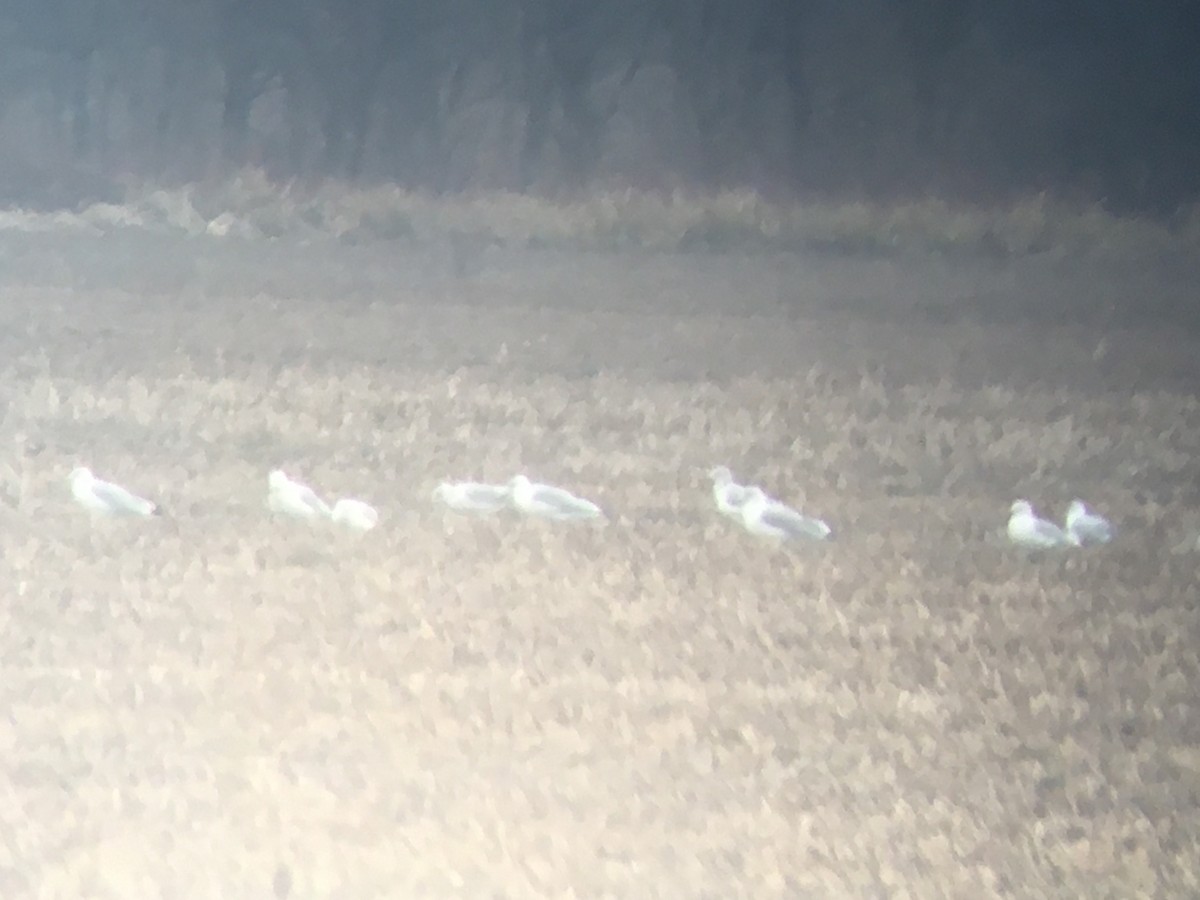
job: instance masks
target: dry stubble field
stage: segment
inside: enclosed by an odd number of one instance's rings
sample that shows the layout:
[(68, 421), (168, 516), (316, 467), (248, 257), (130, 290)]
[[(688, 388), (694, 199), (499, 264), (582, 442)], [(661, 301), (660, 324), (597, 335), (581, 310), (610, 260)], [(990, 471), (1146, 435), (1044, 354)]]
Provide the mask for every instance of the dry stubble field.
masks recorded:
[[(1200, 750), (1197, 555), (1185, 546), (1197, 534), (1200, 342), (1189, 331), (1131, 321), (1120, 301), (1157, 284), (1067, 263), (488, 253), (472, 276), (455, 278), (433, 250), (392, 257), (383, 249), (40, 237), (7, 238), (0, 329), (3, 401), (1, 666), (0, 895), (7, 897), (1115, 897), (1195, 895), (1200, 889)], [(450, 517), (432, 507), (428, 492), (443, 477), (505, 478), (518, 469), (580, 490), (610, 512), (602, 528)], [(835, 543), (781, 548), (743, 535), (711, 510), (705, 470), (718, 462), (833, 523)], [(1011, 500), (1024, 495), (1055, 517), (1076, 494), (1112, 515), (1124, 533), (1111, 549), (1040, 556), (1010, 550), (999, 537)], [(380, 507), (383, 525), (363, 538), (270, 522), (262, 501), (272, 466)], [(160, 500), (170, 517), (93, 525), (70, 502), (65, 477), (78, 462)], [(1094, 300), (1099, 314), (1071, 323)]]

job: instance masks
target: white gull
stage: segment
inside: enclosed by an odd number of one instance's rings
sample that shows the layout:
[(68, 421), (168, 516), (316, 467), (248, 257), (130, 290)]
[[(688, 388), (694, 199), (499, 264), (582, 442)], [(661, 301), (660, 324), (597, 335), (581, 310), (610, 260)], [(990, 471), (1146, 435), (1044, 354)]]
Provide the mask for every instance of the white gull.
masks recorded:
[(377, 525), (379, 517), (378, 511), (363, 501), (350, 498), (342, 498), (337, 501), (331, 511), (330, 517), (333, 522), (351, 529), (363, 532), (371, 530)]
[(740, 515), (743, 526), (752, 534), (780, 539), (803, 538), (814, 540), (826, 540), (832, 535), (832, 529), (821, 519), (804, 515), (784, 504), (771, 498), (759, 487), (746, 488), (746, 497), (740, 507)]
[(1069, 546), (1074, 543), (1071, 537), (1055, 524), (1036, 516), (1030, 503), (1024, 500), (1016, 500), (1011, 507), (1011, 513), (1007, 527), (1007, 534), (1012, 543), (1022, 546), (1042, 549)]
[(509, 506), (511, 490), (509, 485), (495, 485), (470, 481), (462, 482), (442, 482), (433, 492), (433, 498), (454, 511), (490, 514)]
[(1065, 521), (1067, 534), (1073, 543), (1082, 546), (1107, 543), (1113, 539), (1115, 530), (1110, 521), (1104, 517), (1090, 512), (1082, 500), (1074, 499), (1069, 506)]
[(308, 485), (290, 479), (282, 470), (275, 470), (270, 473), (268, 480), (268, 507), (272, 512), (302, 519), (330, 518), (333, 511)]
[(598, 506), (563, 489), (543, 484), (531, 482), (525, 475), (520, 474), (513, 477), (509, 483), (511, 502), (515, 508), (527, 514), (557, 520), (596, 519), (604, 515)]
[(73, 497), (81, 505), (94, 514), (110, 516), (118, 516), (122, 515), (147, 517), (158, 514), (159, 510), (156, 504), (133, 494), (121, 486), (96, 478), (87, 467), (78, 467), (71, 472), (70, 480)]

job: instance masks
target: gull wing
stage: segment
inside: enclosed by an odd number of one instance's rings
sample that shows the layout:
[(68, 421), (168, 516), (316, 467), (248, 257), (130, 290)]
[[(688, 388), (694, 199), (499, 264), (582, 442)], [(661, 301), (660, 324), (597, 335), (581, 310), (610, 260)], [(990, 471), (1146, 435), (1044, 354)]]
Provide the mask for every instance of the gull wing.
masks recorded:
[(511, 491), (506, 485), (495, 485), (473, 482), (462, 485), (462, 494), (465, 501), (471, 508), (481, 511), (497, 511), (508, 504)]
[(371, 506), (363, 501), (350, 498), (342, 498), (336, 502), (331, 512), (331, 519), (335, 522), (362, 531), (366, 531), (375, 527), (379, 520), (378, 512)]
[(771, 504), (764, 509), (759, 520), (766, 526), (776, 529), (792, 537), (800, 537), (818, 540), (824, 540), (831, 534), (831, 530), (825, 522), (817, 518), (806, 516), (782, 504)]
[(296, 517), (312, 517), (316, 516), (331, 517), (332, 509), (309, 487), (300, 483), (289, 481), (271, 489), (268, 495), (268, 505), (273, 511)]
[(145, 516), (152, 515), (156, 509), (155, 504), (133, 494), (121, 486), (104, 481), (94, 480), (91, 486), (92, 493), (101, 504), (113, 513), (124, 514), (132, 514)]
[(488, 513), (496, 512), (508, 505), (511, 493), (510, 488), (506, 485), (495, 485), (477, 482), (444, 482), (434, 491), (434, 496), (451, 509), (465, 512)]
[(1065, 531), (1074, 542), (1080, 545), (1107, 543), (1113, 538), (1115, 532), (1111, 522), (1102, 516), (1091, 512), (1083, 501), (1076, 498), (1069, 506), (1065, 521)]
[(600, 508), (593, 503), (561, 489), (544, 485), (535, 486), (533, 501), (546, 508), (548, 514), (563, 518), (594, 518), (602, 515)]
[(1112, 540), (1114, 530), (1110, 522), (1102, 517), (1094, 515), (1085, 515), (1072, 523), (1068, 530), (1080, 543), (1087, 544), (1106, 543)]
[(1014, 522), (1010, 523), (1010, 535), (1016, 542), (1031, 546), (1047, 548), (1067, 545), (1072, 543), (1072, 539), (1062, 529), (1050, 522), (1036, 517), (1022, 517)]
[(293, 483), (295, 488), (294, 495), (298, 502), (304, 506), (312, 510), (317, 514), (327, 517), (331, 515), (331, 507), (317, 495), (314, 490), (307, 486)]

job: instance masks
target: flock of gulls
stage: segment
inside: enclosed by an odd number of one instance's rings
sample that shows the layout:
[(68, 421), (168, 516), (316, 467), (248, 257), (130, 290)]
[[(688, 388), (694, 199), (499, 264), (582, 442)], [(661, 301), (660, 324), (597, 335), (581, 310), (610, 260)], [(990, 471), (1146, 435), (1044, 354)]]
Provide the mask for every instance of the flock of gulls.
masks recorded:
[[(520, 473), (506, 483), (494, 484), (471, 481), (443, 482), (433, 491), (432, 498), (452, 511), (487, 516), (509, 508), (527, 516), (563, 522), (605, 519), (602, 510), (594, 503), (558, 487), (534, 482)], [(832, 537), (832, 528), (822, 519), (803, 514), (768, 495), (761, 487), (737, 483), (728, 467), (718, 466), (708, 472), (713, 484), (712, 495), (717, 511), (751, 534), (769, 539), (825, 541)], [(1104, 544), (1112, 540), (1116, 530), (1107, 519), (1090, 511), (1082, 501), (1074, 500), (1068, 508), (1063, 527), (1037, 516), (1028, 500), (1013, 502), (1006, 535), (1013, 544), (1038, 550)], [(325, 521), (358, 532), (370, 531), (379, 523), (379, 514), (371, 505), (359, 499), (341, 498), (331, 506), (311, 488), (277, 469), (268, 474), (266, 506), (275, 515), (312, 522)], [(69, 478), (74, 499), (93, 515), (149, 517), (160, 513), (158, 505), (115, 484), (96, 478), (87, 467), (74, 469)]]
[(1015, 544), (1040, 549), (1079, 547), (1109, 543), (1116, 533), (1113, 525), (1105, 518), (1091, 512), (1081, 500), (1076, 499), (1069, 504), (1063, 527), (1036, 515), (1031, 504), (1023, 499), (1013, 503), (1007, 529), (1008, 538)]

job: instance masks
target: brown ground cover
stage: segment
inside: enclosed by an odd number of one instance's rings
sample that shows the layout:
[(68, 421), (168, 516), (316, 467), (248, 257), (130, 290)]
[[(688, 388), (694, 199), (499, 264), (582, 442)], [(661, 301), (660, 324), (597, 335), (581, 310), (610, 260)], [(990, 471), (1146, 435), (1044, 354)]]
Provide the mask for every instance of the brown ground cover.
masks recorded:
[[(0, 308), (2, 391), (0, 678), (0, 895), (74, 897), (684, 897), (1185, 896), (1200, 893), (1200, 747), (1197, 555), (1200, 343), (1190, 331), (1129, 318), (1140, 291), (1149, 305), (1180, 285), (1068, 263), (487, 251), (465, 278), (434, 251), (194, 241), (138, 244), (111, 238), (9, 252)], [(443, 477), (503, 479), (519, 469), (595, 498), (610, 514), (606, 526), (556, 527), (504, 517), (480, 522), (439, 513), (428, 494)], [(705, 470), (717, 463), (832, 522), (836, 542), (780, 548), (742, 534), (712, 511)], [(1017, 552), (1001, 539), (1010, 501), (1024, 496), (1055, 518), (1076, 495), (1112, 516), (1123, 532), (1114, 547), (1049, 556)], [(382, 526), (362, 538), (271, 522), (263, 506), (266, 472), (279, 465), (335, 496), (361, 496), (381, 509)], [(65, 477), (78, 462), (161, 501), (169, 518), (94, 525), (70, 501)]]

